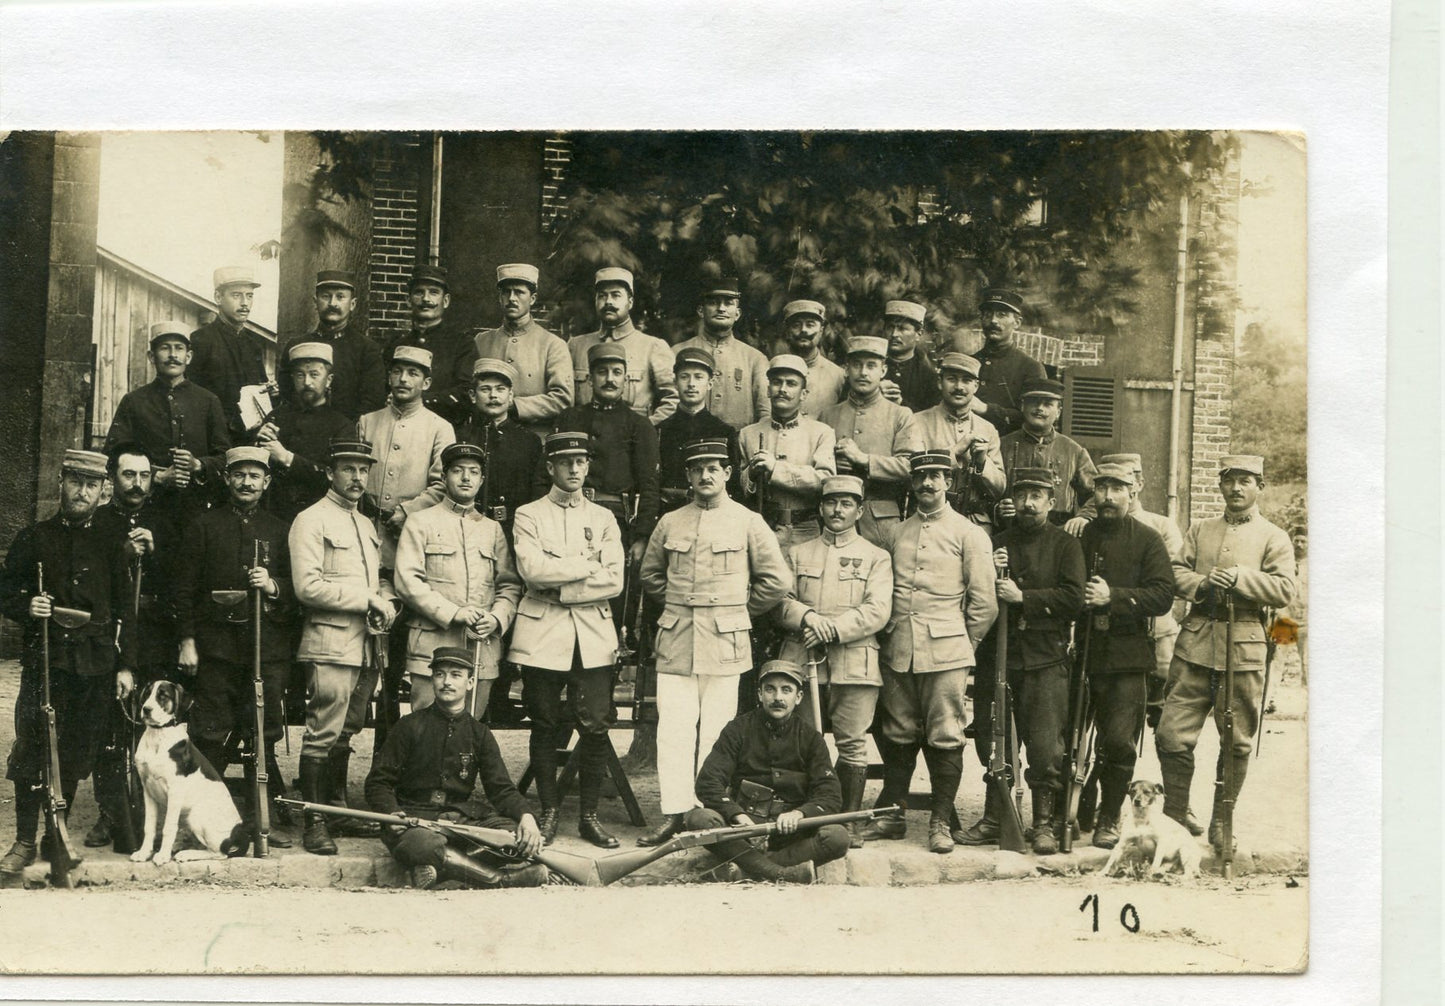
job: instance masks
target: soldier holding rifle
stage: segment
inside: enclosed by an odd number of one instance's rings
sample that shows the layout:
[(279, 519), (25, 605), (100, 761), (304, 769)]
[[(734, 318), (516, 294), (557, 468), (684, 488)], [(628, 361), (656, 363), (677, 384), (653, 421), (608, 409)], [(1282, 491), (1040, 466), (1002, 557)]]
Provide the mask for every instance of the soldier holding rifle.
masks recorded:
[[(380, 577), (380, 539), (375, 527), (357, 511), (375, 460), (371, 444), (356, 439), (332, 443), (328, 471), (330, 487), (325, 497), (296, 517), (288, 537), (295, 595), (306, 613), (296, 659), (308, 665), (306, 724), (300, 760), (300, 781), (304, 800), (317, 803), (344, 796), (351, 748), (337, 746), (350, 717), (348, 710), (370, 648), (378, 645), (368, 633), (389, 631), (401, 607), (390, 582)], [(302, 840), (308, 852), (332, 856), (338, 851), (323, 817), (308, 813)]]
[(795, 662), (773, 659), (760, 668), (759, 706), (726, 724), (703, 762), (695, 786), (702, 805), (686, 814), (686, 826), (689, 831), (776, 821), (779, 827), (764, 851), (741, 839), (719, 842), (709, 848), (722, 864), (714, 873), (721, 879), (736, 879), (736, 869), (756, 880), (812, 883), (815, 867), (845, 856), (850, 843), (846, 827), (835, 823), (798, 833), (798, 826), (806, 818), (838, 813), (841, 793), (824, 740), (808, 719), (797, 714), (806, 678)]
[(441, 455), (446, 496), (435, 506), (415, 514), (404, 526), (396, 557), (395, 584), (398, 593), (414, 612), (408, 637), (406, 668), (411, 680), (411, 710), (418, 711), (433, 702), (431, 655), (440, 646), (460, 647), (473, 652), (475, 672), (469, 712), (479, 719), (487, 706), (492, 683), (499, 677), (501, 638), (511, 624), (522, 591), (509, 544), (500, 524), (477, 510), (474, 503), (488, 473), (482, 448), (468, 442), (445, 447)]
[[(97, 743), (111, 703), (134, 688), (134, 631), (125, 621), (127, 580), (113, 536), (93, 519), (108, 466), (105, 454), (71, 449), (64, 453), (59, 484), (60, 505), (57, 514), (23, 529), (11, 544), (0, 577), (0, 613), (24, 626), (20, 685), (15, 708), (16, 739), (8, 759), (6, 775), (15, 787), (16, 841), (0, 862), (0, 887), (20, 887), (24, 868), (36, 859), (39, 814), (46, 799), (44, 783), (48, 739), (43, 704), (42, 622), (48, 620), (50, 699), (55, 715), (60, 780), (45, 780), (60, 789), (49, 795), (69, 808), (80, 781), (90, 774)], [(56, 864), (57, 842), (48, 834), (46, 852), (56, 877), (63, 875), (69, 863)], [(120, 654), (116, 650), (116, 621), (122, 621)]]
[[(377, 812), (512, 830), (519, 854), (530, 857), (542, 851), (542, 834), (525, 800), (514, 787), (493, 734), (467, 711), (470, 687), (474, 679), (473, 655), (468, 648), (445, 646), (436, 648), (430, 662), (434, 702), (403, 717), (391, 730), (365, 781), (366, 802)], [(408, 869), (414, 888), (429, 889), (440, 879), (486, 888), (536, 887), (547, 882), (547, 868), (536, 862), (520, 869), (501, 869), (448, 844), (446, 836), (423, 827), (385, 828), (381, 837), (397, 862)], [(484, 796), (474, 791), (480, 781)]]
[[(1072, 624), (1082, 608), (1085, 579), (1083, 555), (1077, 540), (1047, 519), (1055, 503), (1053, 474), (1047, 469), (1021, 468), (1012, 473), (1011, 499), (1016, 516), (1011, 526), (993, 537), (994, 563), (1008, 567), (1011, 576), (996, 581), (997, 599), (1008, 606), (1008, 625), (1001, 620), (982, 648), (991, 662), (999, 633), (1007, 632), (1007, 668), (1013, 720), (1028, 755), (1027, 782), (1032, 794), (1033, 817), (1032, 850), (1039, 855), (1058, 851), (1058, 803), (1061, 792), (1065, 737), (1069, 719), (1070, 643)], [(987, 767), (991, 750), (993, 679), (981, 674), (975, 679), (976, 741), (980, 761)], [(998, 840), (1000, 810), (993, 786), (989, 784), (983, 817), (956, 838), (964, 845), (992, 844)], [(1020, 766), (1012, 765), (1017, 780)]]
[(256, 443), (268, 451), (274, 479), (265, 499), (266, 507), (289, 524), (300, 511), (318, 501), (326, 492), (328, 485), (326, 470), (331, 440), (348, 438), (354, 435), (356, 423), (331, 404), (330, 395), (333, 379), (333, 346), (323, 342), (301, 342), (289, 346), (286, 371), (291, 388), (290, 400), (280, 405), (256, 433)]
[[(283, 694), (289, 672), (294, 609), (286, 523), (259, 505), (270, 484), (267, 450), (260, 447), (238, 447), (227, 452), (228, 504), (206, 511), (188, 526), (179, 548), (175, 587), (180, 670), (194, 679), (190, 734), (198, 750), (223, 775), (244, 736), (248, 750), (244, 774), (254, 790), (259, 753), (273, 796), (284, 796), (284, 787), (274, 748), (284, 729)], [(264, 695), (264, 738), (254, 738), (253, 627), (249, 591), (262, 594), (261, 671)], [(291, 846), (286, 836), (272, 833), (269, 842), (282, 849)], [(253, 821), (261, 808), (249, 807)]]
[[(823, 528), (820, 538), (793, 545), (786, 551), (796, 587), (778, 610), (778, 622), (792, 633), (783, 643), (778, 656), (799, 666), (816, 660), (818, 684), (826, 686), (826, 706), (838, 755), (835, 770), (840, 783), (843, 811), (859, 810), (867, 778), (868, 756), (866, 740), (874, 718), (883, 678), (879, 663), (877, 635), (889, 620), (893, 590), (893, 571), (888, 553), (863, 539), (856, 530), (863, 503), (863, 482), (855, 476), (837, 475), (823, 480), (820, 512)], [(863, 846), (861, 824), (850, 827), (852, 846)], [(802, 717), (812, 722), (812, 710), (804, 709)]]
[[(559, 729), (564, 722), (562, 692), (566, 688), (568, 712), (578, 732), (580, 836), (601, 847), (614, 848), (620, 843), (602, 825), (597, 813), (601, 787), (607, 771), (608, 731), (615, 718), (612, 687), (619, 640), (608, 603), (622, 592), (624, 553), (616, 519), (608, 509), (587, 499), (582, 490), (589, 468), (591, 445), (585, 432), (556, 432), (546, 439), (546, 468), (553, 486), (546, 496), (519, 509), (514, 527), (517, 568), (527, 589), (518, 606), (508, 659), (522, 667), (525, 706), (532, 721), (530, 753), (542, 809), (539, 820), (544, 842), (555, 839), (560, 817), (560, 791), (556, 778)], [(629, 411), (628, 416), (646, 426), (646, 420)]]
[[(1194, 749), (1205, 720), (1212, 712), (1217, 726), (1223, 731), (1225, 674), (1233, 674), (1233, 737), (1222, 737), (1217, 777), (1226, 776), (1224, 759), (1232, 758), (1232, 789), (1228, 792), (1217, 784), (1209, 838), (1222, 851), (1226, 801), (1232, 804), (1243, 786), (1260, 714), (1267, 644), (1263, 609), (1288, 606), (1297, 591), (1295, 556), (1287, 533), (1260, 515), (1256, 499), (1265, 485), (1263, 457), (1231, 454), (1221, 460), (1220, 487), (1225, 503), (1224, 515), (1195, 522), (1186, 533), (1183, 551), (1173, 564), (1176, 593), (1192, 603), (1178, 638), (1155, 739), (1165, 790), (1165, 812), (1198, 835), (1204, 832), (1191, 813), (1189, 803), (1194, 770)], [(1228, 621), (1231, 598), (1234, 623)], [(1233, 652), (1226, 647), (1232, 634)]]
[(474, 364), (471, 394), (474, 412), (467, 422), (456, 426), (457, 442), (478, 445), (485, 457), (483, 478), (476, 499), (477, 510), (501, 525), (510, 543), (514, 515), (517, 509), (539, 497), (543, 493), (541, 439), (517, 419), (514, 394), (519, 372), (513, 364), (494, 358), (481, 358)]
[(1150, 619), (1167, 613), (1173, 600), (1173, 575), (1168, 552), (1160, 535), (1130, 515), (1139, 494), (1132, 470), (1125, 465), (1107, 464), (1100, 466), (1094, 485), (1098, 516), (1083, 530), (1080, 541), (1090, 575), (1084, 587), (1085, 615), (1091, 622), (1081, 639), (1088, 639), (1088, 682), (1098, 733), (1098, 774), (1102, 792), (1092, 844), (1111, 850), (1118, 842), (1120, 810), (1135, 767), (1137, 745), (1144, 726), (1147, 683), (1155, 659), (1149, 632)]
[(952, 485), (948, 493), (950, 504), (962, 514), (988, 530), (992, 530), (992, 505), (1003, 493), (1006, 482), (997, 429), (970, 408), (979, 387), (980, 364), (975, 358), (961, 353), (946, 353), (941, 360), (938, 377), (941, 402), (914, 415), (914, 422), (926, 450), (948, 450), (955, 458)]
[[(905, 806), (917, 756), (921, 748), (929, 771), (931, 791), (928, 849), (943, 854), (954, 849), (950, 828), (963, 765), (964, 700), (968, 674), (976, 663), (975, 650), (998, 615), (988, 535), (946, 504), (946, 490), (954, 462), (950, 452), (920, 451), (911, 456), (911, 486), (918, 509), (893, 532), (893, 604), (881, 655), (884, 669), (879, 728), (875, 735), (884, 766), (884, 788), (878, 803)], [(864, 830), (864, 838), (904, 838), (907, 824), (901, 820), (875, 820)]]
[(835, 473), (835, 437), (831, 427), (801, 414), (800, 409), (807, 395), (808, 366), (799, 356), (779, 355), (770, 362), (767, 369), (768, 391), (771, 410), (769, 417), (743, 428), (739, 435), (740, 450), (746, 462), (739, 475), (745, 500), (762, 502), (760, 513), (777, 535), (782, 547), (816, 538), (819, 533), (817, 505), (823, 480)]

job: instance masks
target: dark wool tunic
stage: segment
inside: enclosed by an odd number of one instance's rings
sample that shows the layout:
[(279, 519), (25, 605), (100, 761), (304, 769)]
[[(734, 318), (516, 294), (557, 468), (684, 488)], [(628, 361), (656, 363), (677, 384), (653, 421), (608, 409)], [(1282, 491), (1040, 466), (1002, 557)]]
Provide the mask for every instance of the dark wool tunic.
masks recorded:
[[(1031, 670), (1068, 662), (1071, 625), (1082, 609), (1085, 574), (1083, 555), (1078, 540), (1048, 522), (1033, 528), (1014, 526), (993, 536), (993, 549), (1008, 548), (1010, 575), (1023, 593), (1023, 603), (1008, 605), (1009, 623), (1007, 665), (1010, 670)], [(980, 649), (979, 666), (992, 666), (999, 620)]]
[(294, 455), (290, 465), (285, 467), (273, 462), (271, 487), (264, 496), (262, 505), (289, 524), (299, 513), (322, 498), (329, 485), (326, 471), (331, 439), (355, 437), (357, 423), (329, 404), (312, 409), (293, 403), (280, 406), (272, 418), (278, 430), (277, 440)]
[(195, 637), (200, 656), (248, 664), (252, 653), (251, 597), (231, 608), (217, 603), (210, 598), (213, 590), (248, 590), (245, 570), (253, 565), (255, 540), (263, 541), (262, 562), (281, 590), (277, 598), (263, 598), (262, 661), (288, 661), (291, 655), (293, 600), (288, 543), (289, 524), (259, 507), (247, 512), (226, 504), (199, 515), (188, 527), (181, 545), (175, 585), (178, 638)]
[(889, 358), (887, 362), (886, 378), (898, 384), (902, 397), (901, 404), (915, 412), (919, 412), (938, 404), (941, 399), (938, 374), (925, 354), (919, 350), (915, 350), (914, 355), (906, 361), (899, 361)]
[(980, 386), (976, 397), (988, 406), (983, 415), (999, 429), (1001, 435), (1021, 428), (1023, 419), (1020, 405), (1023, 385), (1026, 380), (1047, 377), (1043, 365), (1012, 345), (1002, 349), (994, 349), (987, 343), (974, 355), (980, 362)]
[(660, 489), (669, 491), (670, 503), (684, 499), (689, 486), (686, 476), (684, 447), (695, 440), (723, 440), (727, 443), (730, 463), (733, 473), (728, 485), (729, 494), (736, 499), (740, 467), (738, 443), (738, 431), (713, 414), (705, 407), (694, 414), (690, 414), (680, 409), (657, 426), (660, 452)]
[(220, 400), (232, 443), (248, 443), (247, 432), (240, 416), (239, 399), (241, 388), (250, 385), (266, 384), (269, 380), (265, 368), (262, 340), (241, 329), (234, 328), (219, 316), (211, 322), (195, 331), (190, 338), (194, 356), (186, 371), (188, 379), (216, 395)]
[(605, 404), (594, 401), (566, 408), (555, 420), (555, 431), (581, 431), (589, 433), (593, 455), (585, 486), (609, 494), (633, 493), (639, 496), (636, 518), (630, 522), (627, 540), (644, 539), (651, 534), (659, 516), (659, 452), (657, 432), (649, 420), (621, 401)]
[[(1150, 618), (1170, 612), (1175, 592), (1171, 560), (1160, 535), (1139, 521), (1127, 516), (1118, 520), (1094, 519), (1086, 527), (1080, 539), (1089, 577), (1096, 573), (1109, 584), (1111, 599), (1107, 612), (1107, 630), (1094, 623), (1089, 630), (1089, 675), (1131, 671), (1138, 672), (1155, 670), (1154, 640), (1149, 635)], [(1103, 614), (1103, 609), (1088, 609), (1083, 617), (1097, 624), (1096, 614)]]
[(739, 716), (723, 728), (711, 752), (707, 755), (696, 781), (696, 794), (703, 805), (730, 822), (745, 810), (738, 800), (739, 788), (744, 780), (766, 786), (774, 791), (774, 815), (796, 808), (806, 817), (838, 813), (842, 802), (841, 788), (822, 736), (796, 712), (778, 726), (761, 706)]
[[(380, 347), (364, 333), (364, 322), (354, 318), (340, 333), (328, 335), (315, 330), (305, 335), (288, 340), (280, 355), (281, 360), (289, 359), (289, 348), (296, 343), (319, 342), (330, 344), (333, 352), (333, 379), (330, 395), (330, 404), (354, 422), (363, 414), (377, 410), (384, 405), (387, 397), (386, 374)], [(278, 384), (283, 400), (292, 401), (294, 394), (288, 370), (285, 375), (278, 374)]]
[[(509, 415), (498, 425), (474, 415), (468, 422), (455, 426), (457, 442), (474, 444), (481, 447), (486, 455), (483, 485), (476, 502), (479, 511), (501, 522), (509, 538), (516, 509), (543, 496), (548, 486), (542, 466), (543, 445), (540, 438)], [(497, 508), (504, 508), (499, 517), (494, 512)]]
[(396, 347), (406, 345), (432, 352), (431, 386), (423, 395), (424, 406), (453, 423), (465, 422), (472, 410), (469, 394), (473, 379), (472, 369), (478, 357), (476, 342), (472, 331), (460, 329), (443, 318), (437, 325), (426, 329), (413, 327), (392, 333), (382, 354), (384, 366), (389, 367)]
[[(202, 495), (201, 485), (216, 485), (224, 467), (224, 454), (232, 445), (221, 403), (215, 394), (187, 379), (172, 387), (160, 378), (127, 393), (118, 405), (103, 449), (109, 454), (120, 443), (135, 442), (145, 451), (154, 469), (171, 467), (171, 448), (184, 448), (203, 463), (203, 471), (194, 474), (186, 496)], [(157, 490), (158, 500), (168, 496), (174, 501), (173, 490)]]

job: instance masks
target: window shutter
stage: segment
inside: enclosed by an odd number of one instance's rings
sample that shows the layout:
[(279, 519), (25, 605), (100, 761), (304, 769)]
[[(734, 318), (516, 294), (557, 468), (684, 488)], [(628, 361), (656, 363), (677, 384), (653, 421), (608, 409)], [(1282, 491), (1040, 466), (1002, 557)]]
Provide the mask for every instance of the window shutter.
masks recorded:
[(1091, 451), (1119, 449), (1118, 413), (1120, 386), (1117, 376), (1098, 368), (1081, 368), (1066, 371), (1064, 376), (1065, 390), (1062, 419), (1063, 432)]

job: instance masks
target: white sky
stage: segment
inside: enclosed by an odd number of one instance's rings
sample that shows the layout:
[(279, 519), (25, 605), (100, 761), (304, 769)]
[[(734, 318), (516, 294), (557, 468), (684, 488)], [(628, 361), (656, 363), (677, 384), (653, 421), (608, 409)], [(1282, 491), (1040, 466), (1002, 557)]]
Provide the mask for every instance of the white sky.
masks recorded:
[(1297, 135), (1248, 132), (1243, 135), (1241, 170), (1246, 188), (1240, 203), (1238, 263), (1239, 333), (1251, 322), (1271, 323), (1280, 336), (1303, 345), (1306, 337), (1306, 271), (1307, 267), (1305, 138)]
[(261, 261), (261, 243), (280, 238), (282, 210), (283, 136), (279, 130), (267, 134), (217, 131), (108, 133), (102, 134), (98, 244), (190, 291), (211, 300), (213, 291), (212, 270), (223, 265), (250, 265), (262, 286), (257, 290), (251, 320), (273, 330), (277, 322), (278, 260)]

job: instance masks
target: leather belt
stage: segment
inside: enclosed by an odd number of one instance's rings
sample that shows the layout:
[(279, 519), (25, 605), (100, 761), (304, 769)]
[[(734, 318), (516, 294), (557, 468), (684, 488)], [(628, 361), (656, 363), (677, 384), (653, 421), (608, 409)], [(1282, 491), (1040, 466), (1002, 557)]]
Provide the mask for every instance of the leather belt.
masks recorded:
[(594, 502), (601, 504), (622, 504), (624, 501), (620, 494), (614, 493), (602, 492), (590, 487), (584, 487), (582, 490), (584, 497)]

